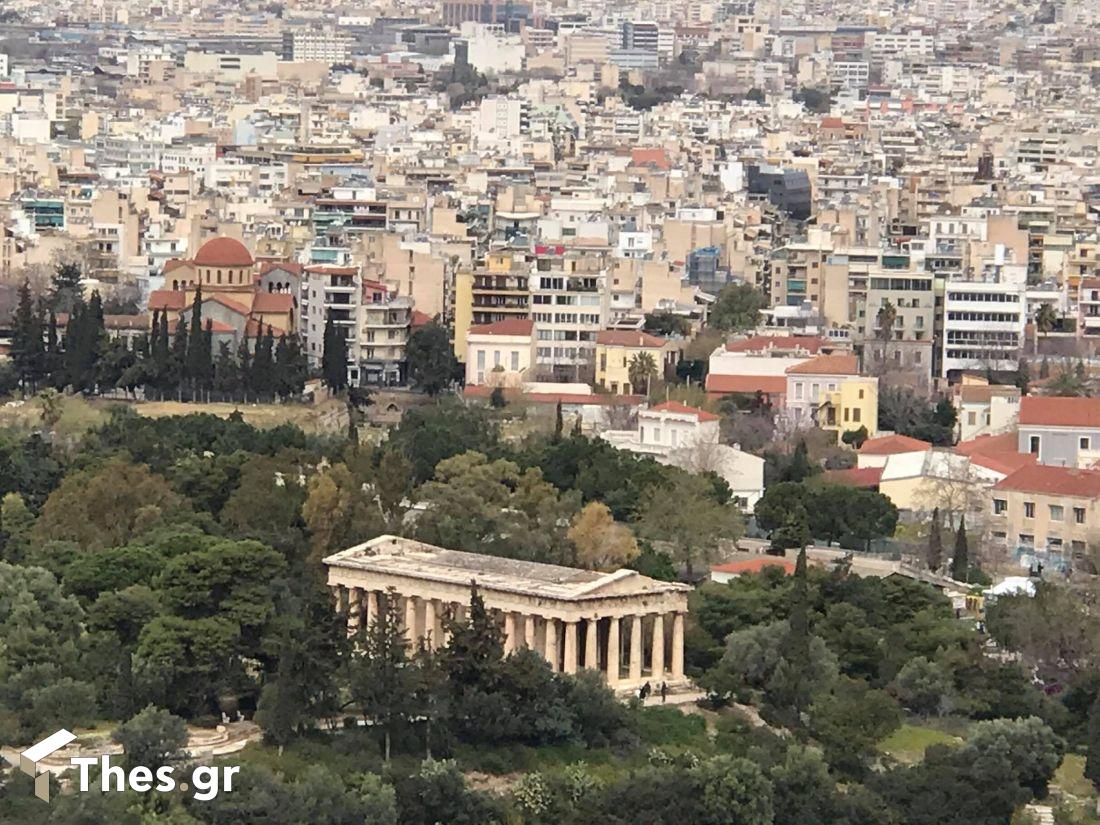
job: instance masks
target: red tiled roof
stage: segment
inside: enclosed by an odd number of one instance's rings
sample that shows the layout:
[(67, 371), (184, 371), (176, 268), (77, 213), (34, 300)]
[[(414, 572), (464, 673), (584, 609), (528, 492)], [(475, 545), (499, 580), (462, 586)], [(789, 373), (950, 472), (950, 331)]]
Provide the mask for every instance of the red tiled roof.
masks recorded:
[(410, 325), (412, 329), (416, 329), (420, 327), (424, 326), (432, 321), (432, 317), (422, 311), (414, 309), (411, 313), (410, 320)]
[(1037, 462), (1037, 456), (1030, 453), (1022, 453), (1015, 451), (992, 451), (972, 455), (970, 459), (972, 463), (1005, 475), (1009, 475), (1019, 469)]
[(729, 342), (724, 346), (727, 352), (761, 352), (771, 349), (787, 350), (798, 349), (803, 349), (812, 354), (818, 353), (826, 341), (816, 336), (754, 336), (747, 338)]
[(292, 295), (288, 293), (276, 293), (258, 292), (253, 299), (252, 311), (256, 313), (280, 313), (293, 311), (294, 300)]
[(863, 443), (859, 450), (859, 454), (870, 455), (890, 455), (911, 452), (921, 452), (931, 448), (931, 443), (903, 435), (889, 435), (870, 439)]
[(204, 243), (193, 260), (196, 265), (205, 266), (250, 267), (253, 263), (253, 259), (247, 248), (238, 240), (226, 237), (218, 237)]
[(204, 323), (204, 328), (209, 322), (212, 333), (234, 333), (238, 330), (234, 326), (225, 322), (214, 319), (207, 319)]
[(844, 123), (842, 119), (838, 117), (824, 117), (820, 124), (821, 128), (831, 129), (844, 128)]
[(846, 486), (864, 488), (873, 488), (879, 485), (883, 471), (883, 467), (869, 467), (867, 468), (853, 468), (834, 470), (828, 470), (824, 473), (823, 477), (826, 482)]
[(166, 310), (175, 311), (182, 310), (187, 304), (187, 294), (181, 290), (154, 290), (150, 295), (148, 302), (148, 308), (150, 311), (159, 310)]
[(193, 266), (193, 262), (189, 260), (173, 259), (166, 261), (162, 271), (165, 274), (169, 273), (179, 268)]
[(1056, 426), (1094, 428), (1100, 428), (1100, 398), (1024, 396), (1021, 400), (1019, 423), (1023, 425)]
[(259, 319), (249, 318), (246, 323), (245, 330), (245, 336), (249, 338), (259, 338), (266, 334), (267, 330), (270, 329), (274, 338), (278, 339), (285, 331), (274, 325), (261, 323)]
[(631, 149), (631, 165), (636, 166), (641, 166), (652, 165), (662, 170), (667, 170), (671, 167), (668, 155), (665, 149), (659, 148), (636, 147)]
[(858, 358), (854, 355), (820, 355), (785, 370), (788, 374), (803, 375), (858, 375)]
[(241, 315), (250, 315), (249, 307), (219, 293), (213, 293), (203, 296), (203, 303), (212, 302), (217, 303)]
[(953, 449), (957, 454), (970, 456), (984, 454), (1010, 452), (1016, 451), (1018, 442), (1016, 430), (998, 435), (985, 435), (966, 441), (959, 442)]
[(784, 395), (786, 391), (786, 378), (782, 376), (732, 375), (713, 374), (707, 374), (706, 385), (707, 393), (742, 393), (753, 394), (759, 391), (767, 395)]
[(296, 274), (301, 274), (303, 267), (300, 263), (289, 261), (264, 261), (261, 266), (260, 276), (274, 270), (281, 270)]
[(641, 331), (613, 330), (605, 330), (597, 333), (596, 343), (613, 346), (656, 348), (661, 348), (666, 344), (666, 340), (657, 336)]
[(470, 327), (467, 334), (474, 335), (530, 336), (533, 332), (534, 326), (534, 320), (522, 318), (509, 318), (489, 324)]
[(694, 407), (689, 406), (678, 402), (671, 401), (667, 401), (650, 408), (652, 412), (665, 412), (676, 413), (695, 416), (699, 422), (719, 420), (719, 416)]
[(778, 567), (783, 569), (786, 575), (793, 575), (796, 563), (783, 557), (762, 555), (756, 558), (727, 562), (711, 566), (711, 572), (729, 573), (737, 575), (759, 573), (767, 567)]
[(1004, 490), (1083, 498), (1100, 498), (1100, 471), (1034, 464), (1019, 469), (995, 485), (993, 490)]

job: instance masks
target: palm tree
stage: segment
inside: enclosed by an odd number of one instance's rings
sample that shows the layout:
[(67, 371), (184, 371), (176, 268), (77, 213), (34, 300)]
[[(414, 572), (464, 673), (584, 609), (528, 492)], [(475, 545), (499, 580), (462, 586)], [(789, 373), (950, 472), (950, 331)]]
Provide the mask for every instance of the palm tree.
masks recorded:
[(884, 371), (888, 365), (890, 343), (894, 337), (894, 329), (897, 319), (897, 307), (887, 298), (882, 304), (876, 316), (877, 337), (884, 342), (882, 353), (882, 361), (880, 365)]
[(657, 373), (657, 366), (653, 354), (646, 352), (640, 352), (631, 357), (628, 367), (628, 374), (633, 391), (638, 392), (639, 388), (644, 385), (646, 394), (649, 395), (651, 380)]
[(1048, 333), (1054, 328), (1058, 321), (1058, 316), (1052, 304), (1044, 303), (1040, 305), (1035, 314), (1035, 323), (1037, 330), (1041, 333)]

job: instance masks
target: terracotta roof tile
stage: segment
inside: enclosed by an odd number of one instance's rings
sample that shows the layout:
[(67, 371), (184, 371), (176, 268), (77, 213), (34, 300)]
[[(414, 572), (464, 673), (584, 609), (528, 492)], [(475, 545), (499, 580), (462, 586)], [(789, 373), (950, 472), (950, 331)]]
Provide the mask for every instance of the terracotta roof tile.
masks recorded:
[(1100, 398), (1024, 396), (1021, 400), (1020, 425), (1057, 426), (1093, 428), (1100, 428)]
[(656, 348), (662, 348), (667, 343), (666, 339), (641, 331), (615, 330), (606, 330), (597, 333), (596, 343), (613, 346)]
[(475, 326), (470, 326), (467, 335), (491, 335), (514, 336), (529, 336), (533, 333), (534, 321), (526, 318), (510, 318), (488, 324)]
[(854, 355), (821, 355), (786, 369), (787, 374), (804, 375), (859, 375), (858, 358)]
[(846, 486), (864, 488), (873, 488), (879, 485), (883, 471), (883, 467), (870, 467), (866, 468), (852, 468), (826, 471), (823, 475), (825, 482)]
[(725, 375), (712, 373), (707, 375), (705, 387), (708, 393), (718, 393), (722, 394), (735, 393), (754, 394), (758, 391), (768, 395), (784, 395), (786, 391), (786, 378), (782, 376), (734, 375)]
[(1100, 471), (1034, 464), (1019, 469), (995, 485), (993, 489), (998, 490), (1040, 493), (1051, 495), (1084, 498), (1100, 498)]
[(859, 450), (859, 454), (870, 455), (890, 455), (911, 452), (920, 452), (930, 449), (932, 445), (928, 442), (902, 435), (896, 434), (869, 439), (863, 443)]

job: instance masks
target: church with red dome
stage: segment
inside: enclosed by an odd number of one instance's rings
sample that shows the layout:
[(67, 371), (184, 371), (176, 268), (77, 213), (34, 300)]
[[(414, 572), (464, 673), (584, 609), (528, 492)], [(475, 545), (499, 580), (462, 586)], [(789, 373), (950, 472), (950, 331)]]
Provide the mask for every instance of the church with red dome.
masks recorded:
[(253, 339), (264, 335), (269, 327), (275, 337), (296, 332), (298, 307), (296, 291), (291, 283), (279, 284), (280, 292), (264, 286), (257, 263), (246, 246), (237, 239), (222, 236), (211, 239), (202, 245), (193, 259), (168, 261), (164, 269), (165, 288), (151, 292), (148, 308), (151, 314), (157, 311), (169, 313), (169, 326), (174, 327), (179, 317), (189, 321), (196, 294), (201, 288), (203, 321), (210, 320), (216, 343), (226, 340), (237, 344), (242, 338)]

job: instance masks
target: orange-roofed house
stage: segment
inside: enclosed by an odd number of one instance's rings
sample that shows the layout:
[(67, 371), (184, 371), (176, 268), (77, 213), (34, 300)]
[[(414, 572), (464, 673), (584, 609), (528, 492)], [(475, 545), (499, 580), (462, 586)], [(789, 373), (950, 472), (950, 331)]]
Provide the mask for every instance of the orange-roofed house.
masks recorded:
[(1100, 398), (1027, 396), (1021, 399), (1018, 429), (1018, 451), (1034, 453), (1041, 464), (1068, 467), (1090, 467), (1100, 459)]
[(747, 574), (758, 574), (769, 569), (781, 570), (784, 575), (793, 575), (795, 568), (795, 562), (783, 557), (768, 555), (761, 555), (750, 558), (733, 560), (710, 566), (710, 580), (719, 583), (726, 583), (734, 579)]
[(829, 347), (829, 340), (814, 336), (753, 336), (728, 342), (717, 348), (709, 357), (706, 390), (711, 399), (729, 395), (761, 396), (775, 407), (783, 407), (787, 386), (786, 370), (820, 354)]
[(877, 434), (878, 402), (878, 378), (860, 376), (858, 356), (847, 354), (822, 354), (786, 369), (787, 384), (786, 407), (788, 416), (795, 427), (809, 427), (815, 425), (835, 433), (839, 441), (844, 432), (865, 429), (869, 436)]
[(596, 334), (596, 345), (595, 384), (613, 393), (629, 394), (634, 393), (645, 394), (648, 390), (647, 386), (634, 387), (631, 379), (630, 364), (638, 357), (649, 356), (655, 371), (652, 377), (656, 380), (663, 377), (676, 366), (677, 350), (674, 342), (639, 330), (605, 330)]
[(533, 380), (536, 363), (536, 334), (534, 321), (527, 318), (509, 318), (492, 323), (470, 326), (466, 334), (466, 386), (484, 386), (508, 388), (518, 388), (526, 382)]
[(1089, 470), (1033, 464), (1019, 469), (993, 486), (989, 525), (991, 539), (1019, 555), (1043, 550), (1069, 560), (1083, 555), (1090, 540), (1100, 526), (1100, 470)]

